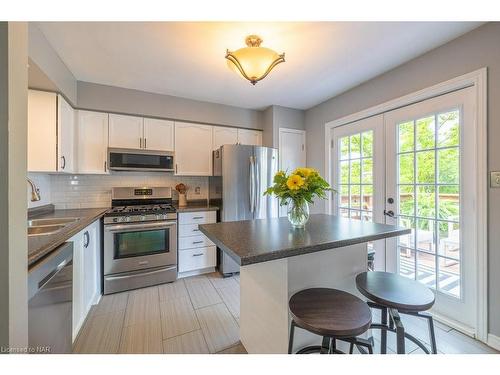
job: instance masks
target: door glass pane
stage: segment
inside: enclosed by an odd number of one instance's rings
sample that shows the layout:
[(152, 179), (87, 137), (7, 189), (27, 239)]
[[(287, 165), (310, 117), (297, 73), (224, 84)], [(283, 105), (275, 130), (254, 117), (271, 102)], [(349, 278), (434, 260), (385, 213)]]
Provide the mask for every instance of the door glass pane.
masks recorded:
[(438, 287), (440, 291), (451, 295), (459, 299), (461, 295), (461, 285), (460, 267), (460, 263), (458, 260), (454, 260), (441, 257), (438, 257), (438, 278), (439, 280)]
[(399, 215), (413, 216), (415, 213), (415, 204), (414, 185), (403, 185), (399, 187)]
[(399, 262), (400, 274), (411, 279), (415, 279), (415, 250), (410, 249), (402, 247), (399, 247)]
[(435, 255), (422, 252), (418, 251), (417, 254), (417, 267), (418, 275), (417, 280), (425, 285), (430, 288), (435, 289), (436, 285), (436, 257)]
[(439, 254), (446, 257), (458, 260), (460, 259), (460, 233), (459, 224), (455, 222), (443, 221), (438, 221), (438, 228)]
[(117, 233), (114, 234), (115, 238), (114, 242), (115, 244), (115, 259), (146, 255), (164, 252), (169, 252), (169, 229), (161, 229), (159, 230), (151, 230)]
[(460, 185), (448, 185), (444, 186), (439, 186), (438, 208), (439, 212), (439, 219), (455, 221), (458, 222), (460, 213), (459, 186)]
[(459, 147), (454, 147), (452, 148), (442, 149), (437, 151), (438, 155), (438, 182), (445, 184), (459, 184)]
[(352, 159), (356, 158), (360, 158), (361, 150), (361, 134), (358, 134), (350, 136), (350, 158)]
[(410, 154), (405, 154), (399, 155), (399, 163), (398, 167), (399, 171), (399, 183), (402, 184), (406, 184), (406, 183), (410, 184), (414, 182), (414, 154), (412, 153)]
[(428, 286), (448, 294), (459, 297), (461, 292), (460, 275), (461, 248), (460, 243), (460, 116), (459, 109), (427, 116), (398, 124), (397, 128), (398, 188), (398, 201), (399, 225), (412, 229), (412, 233), (398, 238), (400, 274), (418, 280)]
[(416, 235), (417, 249), (423, 251), (434, 253), (435, 251), (435, 227), (436, 223), (434, 220), (426, 219), (417, 219), (417, 231)]
[(416, 146), (417, 150), (424, 150), (431, 149), (435, 147), (435, 129), (434, 116), (428, 117), (416, 120)]
[(417, 162), (416, 160), (417, 168), (417, 183), (435, 183), (435, 151), (423, 151), (421, 152), (416, 153)]
[(373, 201), (373, 132), (372, 130), (340, 138), (338, 141), (339, 145), (339, 191), (338, 198), (339, 214), (344, 217), (349, 217), (353, 219), (372, 221)]
[(435, 218), (435, 206), (436, 205), (435, 198), (435, 185), (424, 185), (422, 186), (416, 186), (417, 192), (416, 215), (420, 217)]
[(459, 113), (457, 109), (453, 111), (449, 112), (438, 115), (438, 147), (458, 146), (460, 142), (459, 125)]
[(398, 128), (399, 140), (399, 152), (405, 152), (414, 150), (414, 125), (412, 120), (410, 122), (399, 124)]

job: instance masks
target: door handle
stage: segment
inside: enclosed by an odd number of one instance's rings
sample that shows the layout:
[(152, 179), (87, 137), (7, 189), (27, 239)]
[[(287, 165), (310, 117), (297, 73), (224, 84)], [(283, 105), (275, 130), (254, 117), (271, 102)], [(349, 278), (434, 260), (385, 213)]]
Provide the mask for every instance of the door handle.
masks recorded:
[(61, 169), (65, 169), (66, 163), (65, 156), (61, 156), (62, 166), (61, 164)]
[(90, 244), (90, 236), (88, 231), (85, 231), (84, 236), (84, 248), (88, 248), (89, 244)]
[(142, 137), (138, 140), (140, 140), (140, 148), (142, 149), (143, 148), (142, 145)]
[(147, 146), (147, 138), (144, 138), (144, 147), (146, 150)]
[(250, 161), (249, 182), (249, 192), (250, 208), (250, 212), (254, 213), (255, 207), (255, 176), (254, 161), (254, 157), (250, 156)]
[(196, 253), (198, 254), (194, 254), (191, 256), (196, 257), (204, 255), (204, 253)]
[(205, 242), (203, 241), (194, 241), (191, 243), (196, 244), (200, 244)]
[(398, 216), (394, 214), (395, 213), (391, 210), (388, 211), (384, 210), (383, 212), (385, 216), (387, 216), (393, 218), (397, 218)]

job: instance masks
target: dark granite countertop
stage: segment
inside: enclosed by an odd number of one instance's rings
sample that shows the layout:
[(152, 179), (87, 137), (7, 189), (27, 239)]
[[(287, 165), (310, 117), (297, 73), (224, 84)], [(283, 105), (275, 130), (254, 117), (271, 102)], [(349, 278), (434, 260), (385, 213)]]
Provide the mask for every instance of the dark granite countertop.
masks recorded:
[(196, 200), (192, 201), (187, 201), (187, 206), (183, 207), (179, 207), (178, 205), (178, 201), (174, 201), (174, 204), (173, 204), (176, 209), (178, 213), (190, 212), (209, 211), (214, 211), (219, 210), (219, 207), (214, 205), (210, 205), (207, 201), (208, 200)]
[(280, 218), (205, 224), (199, 226), (200, 230), (212, 241), (242, 266), (341, 247), (397, 236), (411, 233), (409, 229), (388, 225), (341, 218), (323, 214), (310, 215), (310, 219), (304, 229), (293, 229), (286, 217)]
[(51, 211), (42, 211), (36, 214), (30, 213), (29, 219), (64, 218), (78, 218), (79, 220), (68, 225), (58, 232), (50, 235), (28, 236), (28, 267), (32, 266), (39, 260), (53, 251), (62, 244), (96, 220), (100, 219), (109, 208), (91, 208), (87, 209), (59, 209)]

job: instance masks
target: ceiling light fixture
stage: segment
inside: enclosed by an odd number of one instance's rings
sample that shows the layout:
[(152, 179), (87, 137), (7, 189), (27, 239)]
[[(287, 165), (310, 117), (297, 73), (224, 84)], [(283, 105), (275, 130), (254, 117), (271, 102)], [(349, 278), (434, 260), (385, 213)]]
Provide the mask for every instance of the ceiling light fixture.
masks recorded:
[(232, 52), (228, 50), (226, 52), (227, 65), (234, 71), (249, 81), (254, 85), (259, 81), (266, 77), (275, 66), (285, 61), (285, 53), (279, 54), (274, 51), (274, 50), (260, 46), (263, 41), (258, 35), (248, 35), (245, 40), (247, 47), (242, 48)]

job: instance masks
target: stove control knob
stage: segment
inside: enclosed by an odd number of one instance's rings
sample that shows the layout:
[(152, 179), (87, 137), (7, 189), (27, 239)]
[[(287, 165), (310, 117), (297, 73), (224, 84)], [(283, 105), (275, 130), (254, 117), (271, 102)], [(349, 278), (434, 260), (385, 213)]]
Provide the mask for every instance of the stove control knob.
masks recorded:
[(111, 220), (115, 223), (118, 222), (119, 218), (115, 218), (117, 217), (113, 218), (113, 220)]
[(131, 221), (131, 217), (129, 216), (125, 218), (124, 218), (123, 222), (124, 221), (130, 222)]

